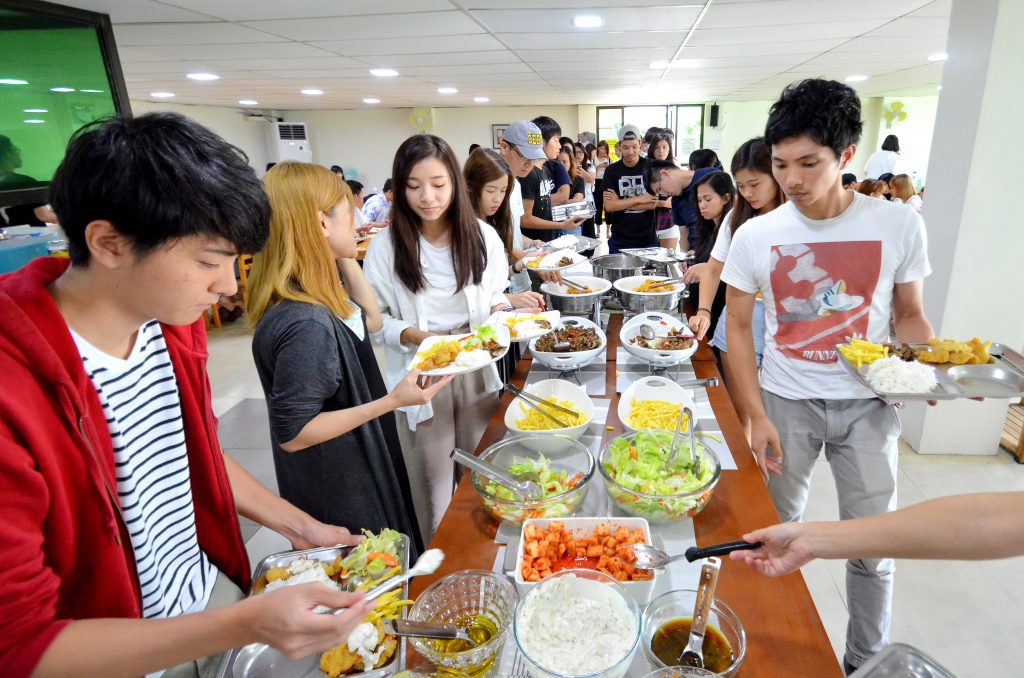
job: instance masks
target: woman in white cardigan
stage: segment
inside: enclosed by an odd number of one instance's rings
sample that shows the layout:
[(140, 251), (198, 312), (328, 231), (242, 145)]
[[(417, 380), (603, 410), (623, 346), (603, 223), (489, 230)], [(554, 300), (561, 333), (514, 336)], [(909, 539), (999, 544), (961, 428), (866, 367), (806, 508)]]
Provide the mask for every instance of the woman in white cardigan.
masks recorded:
[[(385, 346), (385, 377), (390, 389), (410, 370), (417, 346), (428, 336), (456, 334), (482, 324), (493, 311), (509, 306), (503, 292), (508, 283), (508, 263), (501, 240), (493, 229), (477, 219), (454, 153), (444, 140), (432, 135), (414, 135), (398, 148), (393, 165), (394, 197), (391, 226), (373, 240), (364, 260), (364, 272), (379, 300), (384, 328), (374, 336)], [(398, 425), (419, 522), (428, 542), (448, 506), (455, 486), (456, 470), (449, 457), (453, 447), (474, 451), (496, 404), (501, 383), (494, 364), (483, 369), (459, 376), (428, 405), (400, 408)]]

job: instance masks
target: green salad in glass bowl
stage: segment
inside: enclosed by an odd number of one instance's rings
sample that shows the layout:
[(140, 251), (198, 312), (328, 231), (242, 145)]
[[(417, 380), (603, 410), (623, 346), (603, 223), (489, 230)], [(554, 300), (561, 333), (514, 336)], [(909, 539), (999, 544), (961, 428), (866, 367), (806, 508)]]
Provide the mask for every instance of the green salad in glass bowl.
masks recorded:
[(665, 431), (642, 430), (633, 434), (616, 437), (605, 446), (600, 455), (599, 466), (609, 496), (616, 505), (628, 514), (647, 519), (650, 523), (667, 523), (691, 518), (703, 509), (720, 477), (721, 464), (714, 452), (697, 443), (696, 453), (701, 461), (699, 474), (694, 467), (694, 458), (691, 454), (686, 436), (680, 436), (677, 443), (677, 455), (670, 468), (665, 466), (671, 451), (673, 434)]
[(535, 473), (542, 492), (540, 496), (529, 500), (523, 500), (510, 490), (475, 473), (471, 477), (472, 485), (481, 497), (487, 511), (497, 519), (518, 523), (530, 518), (561, 518), (574, 514), (582, 504), (588, 484), (594, 474), (596, 464), (589, 450), (578, 441), (564, 434), (556, 434), (558, 445), (548, 448), (544, 454), (537, 451), (536, 437), (550, 442), (553, 434), (528, 434), (503, 439), (480, 453), (480, 459), (516, 474)]

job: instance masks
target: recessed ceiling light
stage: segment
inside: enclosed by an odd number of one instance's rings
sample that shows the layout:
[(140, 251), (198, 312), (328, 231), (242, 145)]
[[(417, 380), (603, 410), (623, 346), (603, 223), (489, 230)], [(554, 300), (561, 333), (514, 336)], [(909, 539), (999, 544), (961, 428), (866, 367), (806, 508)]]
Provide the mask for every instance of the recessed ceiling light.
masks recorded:
[(318, 96), (324, 94), (323, 90), (313, 88), (301, 89), (300, 92), (303, 94), (313, 96)]
[(39, 119), (27, 119), (23, 121), (24, 123), (33, 124), (41, 124), (45, 122), (45, 120)]
[(595, 28), (603, 25), (603, 17), (596, 15), (578, 15), (573, 18), (574, 26), (578, 28)]
[(938, 85), (936, 89), (941, 91), (943, 88), (943, 86), (942, 85)]
[(81, 92), (88, 93), (103, 93), (103, 90), (93, 89), (82, 89)]
[(171, 98), (175, 96), (175, 94), (170, 92), (150, 92), (150, 96), (154, 98)]
[(369, 97), (368, 98), (364, 98), (362, 99), (363, 103), (368, 104), (379, 104), (381, 99)]
[(23, 109), (23, 112), (30, 113), (47, 113), (49, 109), (35, 108), (31, 108), (29, 109)]
[(453, 87), (446, 86), (442, 87), (439, 87), (437, 91), (441, 94), (454, 94), (458, 92), (457, 88)]
[(4, 78), (0, 78), (0, 84), (15, 85), (25, 85), (29, 84), (28, 81), (17, 79)]
[(850, 75), (845, 78), (845, 82), (860, 82), (869, 79), (869, 75)]
[(474, 102), (479, 103), (486, 103), (490, 102), (490, 98), (483, 96), (476, 96), (478, 97), (474, 97)]
[(257, 105), (258, 101), (250, 99), (242, 99), (237, 102), (241, 105)]
[(926, 60), (933, 62), (940, 61), (944, 61), (948, 59), (948, 54), (944, 52), (939, 52), (941, 53), (936, 53), (928, 56)]
[(656, 60), (649, 63), (649, 68), (653, 69), (662, 70), (670, 67), (671, 62), (667, 60)]
[(190, 73), (185, 76), (189, 79), (199, 81), (211, 81), (220, 79), (220, 76), (212, 73), (198, 72), (196, 73)]
[(64, 87), (54, 87), (49, 89), (51, 91), (61, 93), (65, 93), (74, 92), (75, 90), (74, 88)]
[(390, 68), (374, 68), (370, 70), (371, 75), (378, 77), (394, 77), (399, 75), (398, 71)]

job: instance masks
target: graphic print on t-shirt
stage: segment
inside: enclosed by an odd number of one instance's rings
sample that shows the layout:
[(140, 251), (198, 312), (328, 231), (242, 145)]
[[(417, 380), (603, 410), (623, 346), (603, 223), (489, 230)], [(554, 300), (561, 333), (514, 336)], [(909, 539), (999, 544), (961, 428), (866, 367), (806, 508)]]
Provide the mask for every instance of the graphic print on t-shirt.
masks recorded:
[(880, 276), (882, 247), (881, 241), (857, 241), (853, 242), (823, 242), (772, 246), (770, 263), (770, 282), (778, 324), (775, 340), (779, 350), (790, 358), (814, 362), (834, 362), (836, 357), (835, 345), (846, 341), (848, 337), (863, 337), (867, 333), (872, 299)]
[[(620, 176), (618, 182), (618, 191), (620, 199), (626, 199), (644, 195), (647, 193), (642, 175), (630, 175), (628, 176)], [(628, 209), (625, 213), (640, 213), (646, 210)]]

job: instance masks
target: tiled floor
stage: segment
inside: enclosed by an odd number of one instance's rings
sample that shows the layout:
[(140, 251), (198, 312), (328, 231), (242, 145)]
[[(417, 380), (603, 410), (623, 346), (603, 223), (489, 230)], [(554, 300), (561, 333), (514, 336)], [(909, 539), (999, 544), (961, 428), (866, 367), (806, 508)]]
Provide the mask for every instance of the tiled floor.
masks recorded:
[[(961, 678), (1024, 676), (1024, 571), (1024, 557), (1002, 561), (974, 562), (900, 561), (897, 568), (892, 639), (921, 648)], [(238, 323), (211, 332), (209, 370), (222, 443), (232, 456), (269, 487), (276, 488), (262, 391), (252, 362), (249, 333)], [(1016, 465), (1004, 451), (993, 457), (951, 457), (921, 456), (906, 447), (901, 454), (899, 480), (901, 507), (948, 494), (989, 491), (1024, 491), (1024, 466)], [(816, 561), (802, 570), (836, 653), (842, 654), (847, 617), (844, 562), (838, 561)], [(806, 518), (811, 521), (837, 518), (836, 495), (828, 464), (822, 460), (816, 467)], [(243, 531), (252, 560), (289, 547), (286, 541), (277, 535), (243, 520)]]

